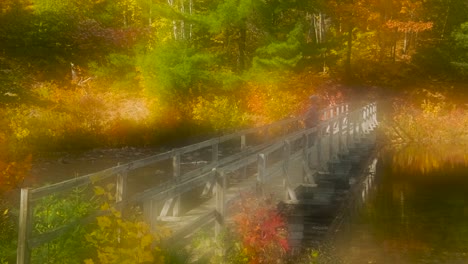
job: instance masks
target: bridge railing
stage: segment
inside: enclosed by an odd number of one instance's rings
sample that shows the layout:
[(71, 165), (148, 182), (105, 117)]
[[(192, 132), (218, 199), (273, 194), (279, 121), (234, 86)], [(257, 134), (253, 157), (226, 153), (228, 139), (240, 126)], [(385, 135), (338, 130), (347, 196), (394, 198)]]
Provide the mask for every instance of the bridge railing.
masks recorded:
[[(138, 203), (143, 204), (143, 211), (146, 219), (153, 226), (160, 220), (168, 216), (172, 209), (173, 216), (180, 216), (180, 198), (184, 193), (199, 188), (203, 188), (203, 194), (207, 195), (218, 190), (222, 190), (223, 178), (216, 170), (222, 168), (226, 171), (235, 167), (242, 168), (241, 174), (245, 177), (247, 165), (257, 163), (258, 170), (265, 170), (263, 176), (269, 175), (273, 170), (279, 170), (278, 166), (266, 169), (266, 159), (264, 163), (258, 154), (263, 150), (264, 157), (280, 149), (289, 149), (289, 154), (283, 153), (283, 168), (287, 163), (287, 159), (299, 157), (307, 158), (312, 153), (310, 148), (292, 151), (291, 143), (305, 140), (322, 128), (324, 133), (334, 134), (335, 129), (331, 122), (339, 116), (350, 116), (348, 106), (344, 104), (327, 108), (322, 111), (322, 122), (318, 129), (303, 130), (303, 116), (290, 118), (260, 127), (248, 129), (166, 152), (94, 173), (58, 183), (33, 189), (25, 188), (21, 189), (21, 202), (20, 207), (17, 263), (29, 263), (32, 250), (62, 235), (76, 224), (90, 222), (97, 214), (91, 215), (80, 220), (41, 234), (33, 234), (34, 216), (34, 210), (37, 203), (45, 197), (52, 195), (69, 191), (75, 188), (93, 185), (99, 183), (113, 182), (115, 186), (115, 203), (119, 206), (129, 203)], [(128, 185), (128, 179), (135, 170), (154, 165), (162, 162), (171, 162), (171, 175), (166, 175), (166, 181), (145, 190), (129, 194)], [(211, 157), (205, 165), (189, 169), (182, 170), (183, 165), (182, 161), (184, 156), (203, 149), (211, 151)], [(367, 106), (358, 111), (360, 115), (369, 124), (354, 122), (353, 131), (361, 127), (361, 131), (368, 128), (373, 123), (370, 117), (374, 118), (372, 108)], [(220, 148), (223, 144), (237, 145), (236, 151), (225, 157), (219, 158)], [(215, 217), (220, 214), (211, 211), (210, 216)], [(222, 195), (221, 191), (216, 192), (216, 196)], [(265, 164), (263, 169), (261, 164)]]

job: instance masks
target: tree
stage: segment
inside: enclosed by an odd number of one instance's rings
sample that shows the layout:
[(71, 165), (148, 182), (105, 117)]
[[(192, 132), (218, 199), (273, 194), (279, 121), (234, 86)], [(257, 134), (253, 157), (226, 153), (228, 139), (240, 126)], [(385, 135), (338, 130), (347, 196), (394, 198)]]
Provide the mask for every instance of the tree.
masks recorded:
[(460, 27), (453, 31), (452, 36), (454, 42), (456, 46), (455, 59), (452, 63), (463, 75), (468, 76), (468, 22), (466, 22), (462, 24), (461, 23)]

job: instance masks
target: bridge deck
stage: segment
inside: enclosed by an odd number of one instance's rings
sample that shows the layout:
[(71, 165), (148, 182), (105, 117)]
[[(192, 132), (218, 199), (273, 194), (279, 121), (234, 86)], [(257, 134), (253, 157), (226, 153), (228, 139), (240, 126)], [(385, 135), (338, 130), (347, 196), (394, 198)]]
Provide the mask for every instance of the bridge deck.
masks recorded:
[[(153, 229), (162, 223), (174, 231), (171, 241), (180, 241), (202, 226), (215, 222), (215, 234), (219, 232), (224, 223), (228, 221), (231, 214), (230, 203), (243, 192), (253, 192), (271, 196), (278, 201), (293, 203), (298, 199), (295, 191), (300, 185), (315, 186), (320, 178), (314, 176), (331, 174), (335, 176), (346, 168), (332, 165), (342, 160), (343, 154), (347, 154), (350, 163), (363, 148), (357, 148), (377, 124), (375, 104), (370, 104), (350, 112), (347, 105), (334, 106), (323, 110), (323, 120), (316, 127), (304, 129), (303, 124), (304, 117), (291, 118), (261, 127), (248, 129), (153, 156), (59, 183), (34, 189), (22, 188), (19, 224), (18, 259), (20, 264), (29, 263), (29, 257), (33, 249), (62, 235), (73, 225), (88, 222), (90, 217), (38, 235), (31, 232), (34, 222), (34, 207), (37, 201), (44, 197), (68, 191), (81, 186), (92, 186), (97, 183), (115, 182), (115, 205), (120, 208), (125, 205), (137, 203), (142, 205), (144, 218)], [(135, 172), (143, 168), (157, 167), (164, 163), (164, 182), (147, 182), (152, 185), (143, 190), (133, 190), (128, 184), (130, 178), (138, 177)], [(210, 157), (202, 161), (200, 166), (185, 166), (187, 154), (203, 152)], [(228, 153), (228, 146), (234, 146), (234, 152), (222, 157), (221, 152)]]

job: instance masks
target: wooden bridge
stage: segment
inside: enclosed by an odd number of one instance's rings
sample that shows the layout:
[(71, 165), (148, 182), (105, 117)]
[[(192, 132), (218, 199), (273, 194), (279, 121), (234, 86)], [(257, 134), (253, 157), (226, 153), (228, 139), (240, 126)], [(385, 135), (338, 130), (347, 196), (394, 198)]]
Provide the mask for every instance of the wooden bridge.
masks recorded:
[(153, 228), (162, 222), (172, 229), (174, 241), (190, 236), (195, 230), (203, 226), (213, 225), (217, 235), (230, 213), (228, 204), (242, 193), (247, 191), (271, 195), (285, 203), (297, 203), (299, 199), (297, 191), (306, 188), (313, 188), (324, 183), (328, 183), (345, 188), (349, 183), (348, 173), (350, 169), (350, 163), (359, 161), (362, 153), (373, 144), (375, 137), (372, 132), (377, 125), (377, 108), (375, 102), (361, 107), (351, 108), (347, 103), (327, 108), (321, 111), (321, 121), (316, 127), (304, 129), (304, 116), (291, 118), (257, 128), (248, 129), (163, 153), (62, 182), (34, 189), (25, 188), (21, 190), (17, 260), (19, 264), (30, 263), (31, 253), (34, 249), (64, 234), (78, 224), (93, 221), (99, 212), (45, 233), (38, 234), (32, 231), (35, 221), (33, 211), (39, 200), (51, 195), (66, 195), (74, 188), (115, 183), (115, 205), (119, 208), (132, 204), (140, 204), (146, 222)]

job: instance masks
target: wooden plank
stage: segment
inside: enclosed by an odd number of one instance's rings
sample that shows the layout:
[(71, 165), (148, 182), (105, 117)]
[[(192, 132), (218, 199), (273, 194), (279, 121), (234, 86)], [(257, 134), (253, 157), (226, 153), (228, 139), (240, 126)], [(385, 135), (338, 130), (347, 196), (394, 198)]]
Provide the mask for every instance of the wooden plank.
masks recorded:
[(214, 192), (213, 189), (214, 191), (215, 180), (214, 182), (216, 175), (216, 168), (213, 168), (212, 171), (213, 176), (211, 180), (210, 178), (205, 184), (205, 186), (202, 192), (202, 196), (207, 196)]
[(224, 135), (219, 138), (219, 143), (223, 143), (240, 137), (243, 135), (246, 135), (258, 132), (260, 128), (249, 128), (251, 129), (242, 130), (238, 132), (232, 134)]
[(109, 215), (112, 213), (109, 211), (105, 211), (99, 210), (90, 215), (87, 216), (81, 219), (70, 222), (65, 225), (50, 231), (41, 234), (31, 238), (29, 240), (30, 249), (35, 248), (41, 245), (51, 241), (56, 238), (65, 234), (71, 230), (75, 227), (79, 225), (85, 225), (92, 222), (96, 220), (96, 217), (105, 215)]
[(154, 188), (138, 193), (132, 196), (128, 201), (134, 202), (138, 202), (143, 201), (148, 199), (165, 200), (175, 196), (191, 190), (200, 186), (204, 184), (214, 176), (211, 171), (206, 173), (195, 178), (190, 179), (183, 182), (177, 182), (173, 179), (161, 184)]
[(257, 160), (257, 153), (252, 153), (254, 154), (249, 155), (230, 164), (223, 167), (221, 168), (225, 171), (228, 172), (232, 172), (239, 169), (240, 168), (245, 167), (256, 162)]
[(192, 220), (188, 220), (184, 219), (185, 221), (190, 222), (183, 227), (175, 232), (169, 239), (169, 241), (173, 243), (177, 243), (181, 241), (183, 238), (192, 233), (196, 230), (210, 222), (216, 219), (217, 211), (214, 209), (211, 210), (207, 213), (202, 215)]
[(267, 184), (268, 181), (272, 179), (273, 176), (279, 172), (282, 172), (283, 166), (283, 162), (284, 161), (280, 160), (279, 161), (269, 166), (267, 167), (269, 168), (265, 168), (265, 172), (264, 177), (265, 184)]
[(31, 196), (30, 198), (32, 202), (39, 199), (42, 197), (55, 193), (64, 191), (81, 186), (87, 184), (105, 179), (115, 175), (128, 169), (123, 165), (114, 167), (95, 173), (79, 177), (61, 182), (41, 187), (31, 190)]

